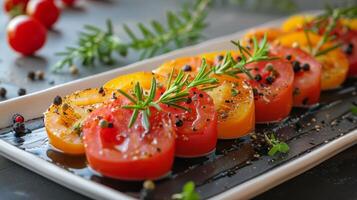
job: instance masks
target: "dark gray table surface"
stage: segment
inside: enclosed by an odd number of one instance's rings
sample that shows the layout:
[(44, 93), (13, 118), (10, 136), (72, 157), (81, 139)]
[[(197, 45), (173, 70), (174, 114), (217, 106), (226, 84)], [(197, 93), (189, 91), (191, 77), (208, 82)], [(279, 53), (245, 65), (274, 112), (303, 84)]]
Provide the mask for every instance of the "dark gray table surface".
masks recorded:
[[(121, 24), (125, 23), (132, 26), (137, 22), (147, 22), (151, 19), (156, 19), (164, 22), (165, 10), (177, 10), (182, 1), (154, 0), (89, 0), (87, 3), (78, 8), (67, 9), (63, 10), (61, 18), (53, 30), (49, 32), (46, 46), (34, 57), (22, 57), (12, 51), (7, 45), (5, 29), (8, 19), (1, 9), (0, 18), (0, 86), (6, 86), (9, 90), (8, 98), (16, 97), (16, 90), (20, 87), (25, 87), (29, 93), (51, 87), (51, 80), (58, 84), (112, 69), (111, 67), (99, 67), (87, 69), (81, 69), (81, 73), (75, 77), (69, 74), (51, 74), (49, 69), (58, 59), (53, 53), (63, 50), (65, 46), (75, 43), (78, 32), (84, 24), (94, 24), (102, 27), (107, 17), (113, 20), (116, 32), (122, 36), (126, 35), (122, 32)], [(294, 178), (257, 197), (256, 199), (357, 199), (357, 145), (338, 155), (301, 175)], [(87, 198), (46, 179), (0, 156), (0, 199), (87, 199)], [(287, 15), (273, 10), (265, 11), (256, 11), (249, 9), (239, 8), (226, 3), (220, 3), (221, 0), (217, 0), (208, 17), (210, 25), (203, 33), (208, 39), (228, 34)], [(299, 10), (306, 10), (323, 8), (325, 0), (315, 1), (303, 0), (298, 2)], [(46, 70), (46, 80), (32, 82), (27, 80), (27, 73), (31, 70)], [(139, 56), (132, 52), (129, 57), (118, 61), (117, 66), (121, 66), (136, 61)], [(334, 3), (341, 3), (341, 0), (335, 0)]]

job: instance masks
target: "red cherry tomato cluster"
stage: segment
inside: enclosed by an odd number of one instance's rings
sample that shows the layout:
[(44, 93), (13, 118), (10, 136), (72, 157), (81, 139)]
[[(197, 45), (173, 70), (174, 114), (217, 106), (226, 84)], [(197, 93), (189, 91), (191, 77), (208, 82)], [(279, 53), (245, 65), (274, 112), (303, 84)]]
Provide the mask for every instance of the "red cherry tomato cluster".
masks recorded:
[[(12, 48), (14, 50), (24, 55), (32, 55), (37, 51), (42, 48), (46, 41), (47, 35), (47, 29), (51, 29), (58, 20), (60, 16), (60, 9), (56, 4), (54, 0), (4, 0), (4, 11), (10, 15), (20, 15), (13, 18), (9, 23), (7, 28), (7, 32), (8, 42)], [(76, 0), (62, 0), (62, 3), (67, 6), (73, 6)]]

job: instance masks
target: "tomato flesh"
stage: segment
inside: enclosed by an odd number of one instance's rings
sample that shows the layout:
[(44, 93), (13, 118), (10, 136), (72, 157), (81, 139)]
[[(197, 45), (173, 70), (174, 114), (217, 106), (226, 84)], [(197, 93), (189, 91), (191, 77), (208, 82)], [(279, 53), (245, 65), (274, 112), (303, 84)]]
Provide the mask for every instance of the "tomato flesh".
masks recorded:
[[(119, 107), (124, 104), (120, 98), (118, 100), (92, 112), (86, 121), (83, 128), (83, 138), (87, 159), (90, 166), (95, 170), (105, 176), (125, 180), (136, 180), (157, 179), (162, 177), (170, 172), (174, 160), (175, 140), (175, 134), (170, 119), (166, 113), (159, 112), (155, 109), (151, 109), (151, 114), (149, 119), (151, 126), (147, 132), (141, 122), (142, 117), (139, 113), (139, 118), (131, 128), (128, 128), (129, 121), (133, 111)], [(105, 120), (112, 124), (112, 127), (107, 127), (101, 128), (99, 124), (99, 120)]]
[(11, 20), (7, 27), (7, 38), (10, 45), (14, 50), (24, 55), (30, 55), (34, 53), (41, 48), (45, 44), (46, 38), (46, 28), (38, 21), (27, 16), (18, 16)]
[(171, 107), (164, 105), (163, 106), (164, 111), (170, 113), (171, 118), (174, 125), (177, 137), (176, 142), (176, 148), (175, 152), (176, 156), (181, 157), (197, 157), (206, 155), (210, 153), (215, 149), (217, 140), (217, 117), (215, 109), (212, 98), (206, 93), (197, 89), (191, 89), (190, 91), (189, 100), (180, 104), (182, 106), (190, 110), (186, 111), (178, 108)]
[[(294, 73), (291, 67), (290, 63), (282, 59), (278, 59), (270, 61), (263, 61), (256, 63), (249, 64), (246, 68), (251, 69), (251, 73), (255, 79), (253, 80), (247, 77), (253, 89), (255, 101), (255, 118), (257, 123), (262, 123), (277, 122), (286, 118), (289, 114), (291, 110), (293, 103), (293, 87)], [(270, 78), (268, 77), (273, 77), (273, 74), (276, 74), (272, 82), (269, 82)], [(272, 71), (270, 66), (274, 69)]]
[(322, 67), (320, 63), (307, 53), (298, 48), (294, 48), (279, 46), (274, 46), (270, 49), (272, 53), (282, 57), (291, 63), (293, 70), (295, 64), (294, 77), (294, 88), (293, 92), (294, 102), (294, 106), (301, 107), (317, 104), (320, 98), (321, 82)]
[(348, 59), (349, 63), (349, 68), (348, 75), (351, 76), (357, 76), (357, 49), (356, 51), (357, 45), (357, 31), (355, 30), (350, 30), (345, 33), (340, 35), (338, 39), (343, 43), (342, 49), (346, 55)]

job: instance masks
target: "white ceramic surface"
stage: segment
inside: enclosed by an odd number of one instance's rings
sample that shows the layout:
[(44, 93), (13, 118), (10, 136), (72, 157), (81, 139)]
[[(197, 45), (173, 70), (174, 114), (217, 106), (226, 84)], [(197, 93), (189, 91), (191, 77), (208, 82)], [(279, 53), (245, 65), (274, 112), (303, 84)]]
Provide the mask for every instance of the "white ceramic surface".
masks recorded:
[[(0, 127), (7, 127), (10, 123), (10, 116), (14, 113), (22, 113), (27, 120), (41, 116), (56, 95), (64, 95), (76, 90), (92, 87), (98, 87), (110, 79), (122, 74), (130, 73), (136, 71), (150, 71), (164, 61), (182, 56), (188, 56), (211, 51), (215, 51), (233, 48), (229, 40), (235, 40), (240, 38), (246, 31), (241, 31), (234, 34), (207, 41), (203, 43), (193, 46), (174, 51), (170, 53), (146, 60), (124, 67), (61, 85), (25, 96), (12, 99), (0, 103)], [(269, 189), (309, 169), (343, 150), (355, 144), (357, 140), (357, 130), (354, 131), (318, 148), (307, 154), (251, 180), (226, 191), (214, 197), (213, 199), (248, 199)], [(80, 177), (73, 174), (32, 154), (28, 153), (1, 140), (0, 141), (0, 153), (9, 159), (33, 171), (62, 185), (89, 197), (96, 199), (133, 199), (115, 190)], [(264, 24), (260, 27), (280, 25), (283, 19)]]

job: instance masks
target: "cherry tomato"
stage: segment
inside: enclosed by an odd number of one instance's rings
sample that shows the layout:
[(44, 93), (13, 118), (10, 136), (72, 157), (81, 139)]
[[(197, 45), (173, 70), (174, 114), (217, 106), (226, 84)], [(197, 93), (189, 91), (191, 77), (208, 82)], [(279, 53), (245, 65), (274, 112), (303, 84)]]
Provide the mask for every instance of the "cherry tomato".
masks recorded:
[(357, 76), (357, 31), (355, 30), (349, 30), (345, 33), (342, 33), (339, 37), (338, 35), (338, 40), (342, 42), (343, 44), (342, 49), (346, 55), (348, 59), (349, 63), (349, 68), (348, 75), (351, 76)]
[(10, 45), (14, 50), (24, 55), (30, 55), (34, 53), (42, 47), (45, 43), (47, 35), (45, 27), (38, 21), (27, 16), (18, 16), (11, 20), (7, 27), (7, 38)]
[(210, 153), (215, 150), (217, 139), (217, 117), (213, 101), (211, 97), (206, 93), (194, 88), (189, 91), (189, 97), (188, 101), (180, 104), (182, 106), (190, 110), (184, 110), (165, 105), (162, 106), (164, 111), (170, 113), (171, 118), (175, 128), (176, 136), (177, 134), (175, 155), (179, 157), (198, 157), (206, 155)]
[(55, 0), (30, 0), (30, 1), (27, 7), (27, 14), (40, 22), (46, 27), (49, 29), (56, 23), (59, 18), (60, 14), (60, 10), (59, 9), (56, 5), (54, 1)]
[[(136, 180), (157, 179), (169, 173), (173, 164), (175, 147), (175, 133), (169, 117), (167, 113), (157, 111), (156, 109), (152, 109), (149, 119), (151, 127), (147, 132), (142, 124), (141, 113), (132, 128), (128, 128), (129, 121), (133, 112), (132, 110), (120, 108), (121, 105), (126, 104), (120, 98), (114, 102), (107, 105), (92, 112), (86, 121), (83, 130), (83, 137), (87, 159), (90, 166), (95, 170), (105, 176), (125, 180)], [(103, 125), (103, 120), (106, 120), (106, 126)]]
[(255, 100), (255, 118), (257, 123), (261, 123), (276, 122), (282, 120), (288, 116), (291, 110), (293, 103), (293, 89), (294, 73), (290, 63), (283, 59), (278, 59), (270, 61), (263, 61), (256, 63), (249, 64), (246, 68), (251, 69), (251, 73), (254, 79), (247, 78), (252, 86)]
[(15, 9), (20, 9), (21, 13), (21, 14), (25, 13), (27, 5), (29, 0), (4, 0), (4, 2), (3, 6), (5, 11), (8, 12), (9, 12)]
[[(322, 80), (321, 86), (322, 90), (333, 89), (339, 87), (343, 83), (346, 78), (349, 67), (348, 59), (341, 49), (335, 49), (330, 51), (326, 54), (315, 57), (322, 65), (322, 75), (321, 82)], [(277, 38), (276, 42), (284, 46), (291, 47), (298, 46), (303, 50), (309, 53), (310, 51), (309, 45), (309, 41), (306, 36), (306, 34), (302, 31), (298, 31), (300, 32), (295, 32), (287, 34)], [(316, 47), (320, 40), (321, 40), (321, 36), (310, 32), (308, 32), (308, 37), (309, 37), (312, 48)], [(328, 42), (320, 48), (323, 50), (329, 48), (334, 44), (330, 42)]]
[(62, 0), (62, 3), (67, 6), (69, 6), (69, 7), (74, 5), (76, 2), (76, 0)]
[(61, 103), (57, 101), (57, 106), (54, 102), (50, 107), (44, 115), (44, 122), (49, 140), (50, 144), (57, 149), (67, 154), (83, 154), (84, 150), (83, 143), (81, 137), (81, 127), (83, 122), (89, 113), (101, 106), (105, 102), (111, 100), (113, 96), (113, 92), (109, 90), (99, 89), (86, 89), (88, 90), (78, 91), (73, 93), (61, 99)]
[(307, 53), (298, 48), (292, 48), (280, 46), (272, 46), (271, 51), (273, 53), (284, 58), (291, 63), (295, 75), (294, 80), (294, 90), (293, 94), (294, 98), (294, 106), (304, 106), (313, 105), (318, 103), (320, 98), (321, 83), (321, 79), (322, 67), (320, 63)]

